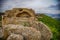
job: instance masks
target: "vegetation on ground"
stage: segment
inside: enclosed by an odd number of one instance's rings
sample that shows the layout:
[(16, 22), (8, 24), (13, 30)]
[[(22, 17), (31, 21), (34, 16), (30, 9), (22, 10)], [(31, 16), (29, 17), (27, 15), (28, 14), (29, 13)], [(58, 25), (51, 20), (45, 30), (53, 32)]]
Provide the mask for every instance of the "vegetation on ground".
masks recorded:
[(60, 21), (59, 21), (48, 16), (43, 14), (41, 14), (37, 17), (39, 22), (40, 21), (41, 21), (48, 26), (51, 30), (53, 34), (53, 38), (50, 40), (60, 40)]

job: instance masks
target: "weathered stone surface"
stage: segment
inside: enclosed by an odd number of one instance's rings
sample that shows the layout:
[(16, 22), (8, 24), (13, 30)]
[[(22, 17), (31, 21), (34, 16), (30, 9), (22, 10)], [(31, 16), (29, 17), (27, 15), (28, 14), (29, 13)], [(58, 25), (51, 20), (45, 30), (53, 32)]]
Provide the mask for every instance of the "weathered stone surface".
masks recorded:
[[(7, 32), (5, 33), (9, 33), (4, 35), (12, 35), (11, 34), (11, 33), (23, 35), (23, 37), (27, 40), (40, 40), (41, 36), (41, 34), (39, 30), (38, 32), (35, 28), (29, 27), (23, 27), (19, 25), (20, 26), (16, 25), (12, 26), (14, 25), (9, 26), (11, 25), (7, 26), (4, 28), (4, 32), (6, 29)], [(5, 37), (6, 37), (7, 36), (5, 36)]]
[(32, 9), (22, 8), (15, 8), (11, 10), (7, 10), (5, 13), (5, 14), (2, 19), (2, 24), (4, 32), (4, 38), (7, 38), (9, 34), (10, 35), (12, 34), (10, 33), (18, 34), (22, 35), (25, 39), (26, 40), (41, 40), (39, 39), (44, 40), (50, 40), (52, 36), (52, 34), (50, 30), (46, 25), (41, 22), (38, 22), (37, 17), (36, 19), (35, 13)]
[(8, 36), (7, 40), (23, 40), (23, 36), (18, 34), (12, 34)]
[(52, 37), (52, 32), (51, 31), (44, 23), (36, 21), (37, 22), (33, 22), (35, 23), (31, 26), (34, 28), (35, 28), (41, 32), (41, 40), (50, 40)]

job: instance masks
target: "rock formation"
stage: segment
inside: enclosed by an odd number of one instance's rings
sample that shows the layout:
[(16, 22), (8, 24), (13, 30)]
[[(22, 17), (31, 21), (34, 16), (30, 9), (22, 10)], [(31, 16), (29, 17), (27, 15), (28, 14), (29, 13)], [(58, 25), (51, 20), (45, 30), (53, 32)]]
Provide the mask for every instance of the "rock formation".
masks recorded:
[[(27, 8), (13, 8), (12, 10), (8, 10), (5, 12), (5, 15), (2, 16), (2, 26), (4, 31), (4, 38), (8, 40), (11, 39), (11, 37), (14, 39), (13, 37), (15, 37), (16, 34), (17, 39), (19, 39), (19, 40), (50, 40), (52, 36), (52, 34), (50, 30), (45, 24), (43, 24), (42, 22), (39, 22), (36, 17), (36, 19), (35, 12), (32, 9), (27, 9)], [(22, 38), (21, 39), (19, 39), (19, 37), (21, 36)], [(20, 35), (18, 38), (17, 36)], [(10, 33), (13, 33), (13, 34)], [(19, 34), (17, 35), (17, 34)], [(13, 35), (11, 36), (11, 35)], [(14, 36), (12, 37), (12, 36)], [(11, 31), (12, 31), (12, 32)], [(23, 38), (23, 39), (22, 39)]]

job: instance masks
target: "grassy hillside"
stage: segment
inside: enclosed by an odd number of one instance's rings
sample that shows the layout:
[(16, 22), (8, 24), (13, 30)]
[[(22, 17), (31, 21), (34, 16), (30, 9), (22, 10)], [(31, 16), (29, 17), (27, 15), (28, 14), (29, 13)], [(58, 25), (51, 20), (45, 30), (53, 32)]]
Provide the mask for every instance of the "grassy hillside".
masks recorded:
[(46, 15), (42, 14), (41, 14), (37, 17), (39, 21), (41, 21), (47, 25), (51, 30), (53, 34), (53, 38), (50, 40), (59, 40), (60, 38), (59, 39), (60, 35), (59, 32), (60, 34), (60, 25), (59, 24), (60, 22)]

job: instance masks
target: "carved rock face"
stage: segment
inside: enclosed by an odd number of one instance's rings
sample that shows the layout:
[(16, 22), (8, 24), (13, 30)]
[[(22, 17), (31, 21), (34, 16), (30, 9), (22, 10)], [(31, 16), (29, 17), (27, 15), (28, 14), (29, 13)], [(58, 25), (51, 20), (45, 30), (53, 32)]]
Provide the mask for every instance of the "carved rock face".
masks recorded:
[[(37, 18), (35, 18), (35, 13), (33, 12), (33, 10), (30, 9), (24, 9), (23, 7), (22, 9), (14, 9), (7, 12), (6, 13), (5, 15), (6, 15), (6, 17), (4, 17), (4, 19), (3, 19), (3, 25), (2, 26), (3, 26), (3, 30), (4, 30), (4, 38), (7, 38), (7, 40), (10, 40), (11, 38), (12, 37), (12, 38), (15, 39), (15, 38), (13, 38), (13, 37), (15, 37), (16, 34), (17, 39), (16, 40), (19, 39), (19, 40), (50, 40), (51, 36), (52, 36), (52, 34), (50, 30), (45, 24), (42, 23), (42, 22), (39, 22), (37, 21)], [(21, 35), (23, 39), (19, 39), (20, 36), (19, 37), (17, 37), (18, 35), (17, 34)], [(10, 15), (9, 13), (11, 13)], [(11, 34), (12, 32), (13, 34)], [(9, 14), (9, 16), (8, 15)], [(11, 36), (11, 35), (13, 35)], [(23, 9), (23, 10), (22, 9)], [(9, 16), (10, 16), (10, 17)], [(10, 36), (9, 36), (10, 35)], [(8, 37), (9, 36), (9, 37)], [(12, 36), (13, 36), (13, 37)], [(8, 38), (7, 37), (8, 37)]]
[(15, 21), (20, 20), (20, 21), (26, 19), (28, 21), (32, 16), (33, 18), (31, 20), (35, 18), (35, 14), (33, 10), (24, 8), (20, 8), (18, 9), (17, 7), (16, 9), (8, 10), (6, 11), (4, 17), (3, 15), (3, 19), (2, 22), (3, 20), (3, 25), (10, 24), (19, 24), (20, 22), (19, 21), (17, 22)]

